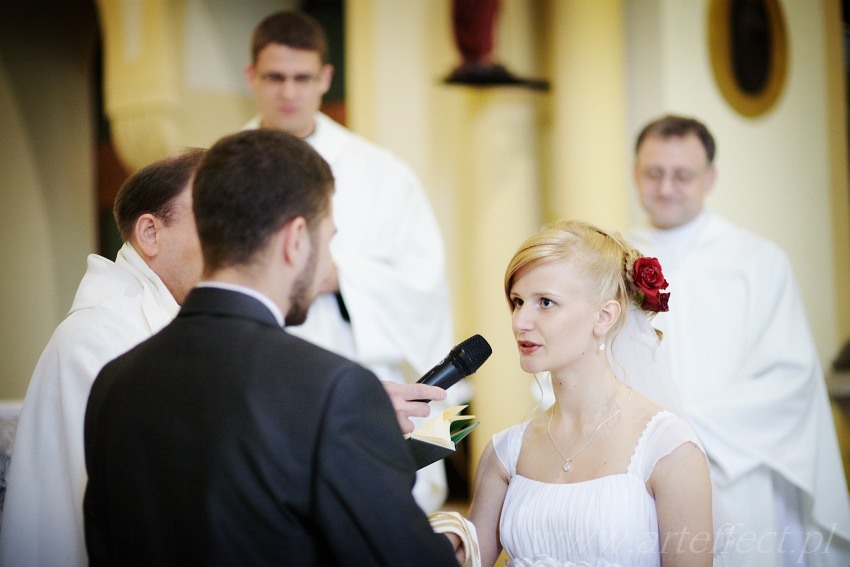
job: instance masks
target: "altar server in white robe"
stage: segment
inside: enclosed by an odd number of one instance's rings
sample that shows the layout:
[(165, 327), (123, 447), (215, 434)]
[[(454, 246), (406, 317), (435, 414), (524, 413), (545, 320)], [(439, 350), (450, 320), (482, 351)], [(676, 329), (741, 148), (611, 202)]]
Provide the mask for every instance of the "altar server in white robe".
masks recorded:
[(91, 385), (104, 364), (156, 333), (175, 316), (183, 299), (201, 276), (202, 260), (191, 207), (191, 178), (205, 151), (189, 150), (160, 159), (132, 175), (120, 189), (113, 211), (124, 244), (114, 262), (95, 254), (89, 255), (86, 269), (68, 315), (57, 328), (38, 361), (25, 396), (14, 443), (0, 533), (0, 565), (19, 567), (81, 567), (88, 564), (84, 539), (82, 504), (87, 477), (84, 460), (83, 435), (84, 414)]
[[(306, 323), (292, 332), (332, 351), (357, 361), (378, 374), (392, 398), (402, 395), (393, 389), (393, 384), (416, 380), (442, 359), (452, 346), (452, 325), (442, 237), (436, 220), (414, 172), (393, 154), (352, 132), (319, 111), (322, 99), (331, 84), (333, 68), (329, 63), (325, 32), (315, 19), (298, 11), (283, 11), (268, 16), (255, 28), (252, 43), (252, 63), (246, 67), (246, 78), (256, 96), (259, 112), (245, 128), (273, 127), (304, 138), (330, 163), (335, 179), (334, 218), (338, 231), (330, 246), (336, 270), (310, 309)], [(419, 471), (413, 496), (426, 512), (434, 511), (444, 502), (447, 491), (443, 462), (439, 462)], [(469, 385), (461, 383), (451, 388), (447, 403), (432, 403), (432, 412), (469, 399)]]
[(675, 283), (676, 308), (656, 317), (655, 324), (664, 334), (673, 372), (691, 422), (701, 438), (713, 465), (713, 473), (736, 527), (734, 550), (727, 557), (727, 564), (760, 567), (788, 565), (850, 565), (850, 505), (824, 378), (795, 278), (786, 255), (772, 242), (741, 229), (705, 209), (703, 201), (715, 183), (715, 141), (704, 125), (690, 118), (667, 116), (648, 124), (637, 138), (634, 181), (652, 226), (631, 235), (637, 249), (660, 260), (670, 281)]

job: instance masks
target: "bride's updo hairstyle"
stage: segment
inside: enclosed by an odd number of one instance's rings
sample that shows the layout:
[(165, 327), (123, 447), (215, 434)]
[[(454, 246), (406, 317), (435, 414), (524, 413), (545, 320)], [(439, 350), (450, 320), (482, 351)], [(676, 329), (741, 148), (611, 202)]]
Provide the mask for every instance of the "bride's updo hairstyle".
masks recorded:
[(626, 244), (618, 233), (609, 233), (586, 222), (575, 220), (560, 220), (544, 226), (522, 244), (511, 260), (506, 270), (504, 287), (508, 303), (512, 308), (511, 291), (514, 284), (523, 274), (537, 266), (556, 261), (567, 261), (583, 276), (589, 285), (589, 296), (598, 303), (614, 299), (621, 304), (621, 316), (608, 335), (610, 341), (616, 336), (624, 322), (629, 302), (634, 301), (630, 292), (634, 283), (630, 281), (630, 268), (641, 253)]

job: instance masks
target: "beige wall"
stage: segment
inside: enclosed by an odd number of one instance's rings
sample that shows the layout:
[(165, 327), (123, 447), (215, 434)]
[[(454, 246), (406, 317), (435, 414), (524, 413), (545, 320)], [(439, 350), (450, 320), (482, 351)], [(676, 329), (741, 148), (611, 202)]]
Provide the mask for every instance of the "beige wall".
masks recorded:
[[(837, 319), (837, 340), (842, 341), (850, 340), (850, 237), (850, 199), (848, 195), (848, 142), (847, 121), (848, 117), (847, 66), (847, 57), (845, 53), (844, 24), (838, 16), (840, 9), (837, 0), (822, 0), (825, 22), (823, 42), (826, 55), (826, 131), (827, 137), (831, 218), (832, 222), (833, 264), (835, 268), (835, 299), (834, 309)], [(845, 455), (845, 460), (850, 460), (850, 450)], [(850, 466), (845, 469), (850, 475)]]
[(96, 219), (93, 171), (94, 137), (90, 87), (96, 24), (94, 8), (68, 1), (52, 10), (31, 10), (26, 3), (9, 3), (0, 22), (0, 210), (0, 312), (4, 313), (0, 333), (0, 398), (22, 398), (37, 359), (57, 323), (66, 314), (78, 282), (85, 269), (85, 254), (94, 247)]
[(611, 229), (624, 230), (628, 227), (630, 186), (627, 182), (629, 162), (619, 143), (627, 137), (626, 112), (627, 105), (625, 33), (624, 10), (621, 2), (606, 0), (596, 2), (551, 0), (549, 4), (550, 16), (547, 20), (550, 30), (548, 76), (552, 77), (553, 87), (549, 97), (552, 119), (548, 159), (552, 165), (551, 186), (547, 187), (547, 218), (581, 218)]

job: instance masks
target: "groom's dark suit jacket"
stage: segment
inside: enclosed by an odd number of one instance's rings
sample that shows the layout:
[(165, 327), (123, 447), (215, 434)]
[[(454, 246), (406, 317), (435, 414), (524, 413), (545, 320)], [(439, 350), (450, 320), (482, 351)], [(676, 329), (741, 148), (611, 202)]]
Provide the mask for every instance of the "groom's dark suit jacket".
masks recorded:
[(390, 403), (377, 378), (361, 366), (287, 334), (261, 302), (245, 294), (214, 288), (195, 288), (188, 297), (177, 318), (162, 331), (104, 367), (92, 387), (85, 419), (85, 450), (89, 481), (84, 502), (86, 542), (92, 565), (222, 565), (456, 565), (447, 538), (435, 534), (411, 495), (415, 471)]

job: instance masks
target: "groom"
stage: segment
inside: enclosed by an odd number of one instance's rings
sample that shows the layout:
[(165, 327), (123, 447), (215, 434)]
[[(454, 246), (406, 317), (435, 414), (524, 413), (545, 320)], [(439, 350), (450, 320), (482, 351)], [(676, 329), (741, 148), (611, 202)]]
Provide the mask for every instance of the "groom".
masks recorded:
[(86, 539), (91, 565), (138, 564), (266, 565), (293, 562), (305, 565), (456, 565), (449, 541), (434, 532), (410, 494), (415, 471), (387, 396), (374, 374), (356, 364), (288, 334), (282, 327), (301, 323), (331, 264), (328, 244), (335, 231), (331, 213), (333, 177), (326, 162), (304, 142), (280, 131), (253, 130), (223, 138), (210, 149), (195, 175), (193, 206), (205, 264), (203, 281), (190, 293), (176, 319), (161, 332), (104, 367), (92, 387), (85, 419), (85, 451), (89, 480), (84, 503)]

